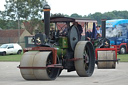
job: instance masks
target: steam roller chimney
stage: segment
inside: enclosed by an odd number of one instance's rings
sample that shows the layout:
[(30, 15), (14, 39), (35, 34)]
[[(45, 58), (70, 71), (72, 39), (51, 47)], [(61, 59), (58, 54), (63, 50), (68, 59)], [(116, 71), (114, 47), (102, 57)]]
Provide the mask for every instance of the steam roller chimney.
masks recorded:
[(106, 20), (104, 19), (100, 20), (102, 21), (102, 37), (103, 39), (106, 38)]
[(50, 6), (47, 4), (45, 4), (43, 8), (44, 14), (44, 23), (45, 33), (47, 40), (49, 37), (50, 25)]

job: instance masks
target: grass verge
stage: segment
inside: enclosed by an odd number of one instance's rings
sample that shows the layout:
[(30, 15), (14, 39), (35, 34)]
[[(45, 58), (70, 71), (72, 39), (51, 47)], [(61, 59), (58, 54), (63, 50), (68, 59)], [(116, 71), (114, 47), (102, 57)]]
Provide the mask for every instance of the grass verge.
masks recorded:
[(20, 61), (22, 54), (18, 55), (12, 55), (0, 56), (0, 61)]
[(120, 62), (128, 62), (128, 54), (119, 54), (118, 53), (117, 58), (120, 59)]
[[(18, 55), (12, 55), (0, 56), (0, 61), (20, 61), (22, 54)], [(124, 55), (119, 54), (118, 53), (117, 58), (120, 59), (120, 62), (128, 62), (128, 54), (122, 54)]]

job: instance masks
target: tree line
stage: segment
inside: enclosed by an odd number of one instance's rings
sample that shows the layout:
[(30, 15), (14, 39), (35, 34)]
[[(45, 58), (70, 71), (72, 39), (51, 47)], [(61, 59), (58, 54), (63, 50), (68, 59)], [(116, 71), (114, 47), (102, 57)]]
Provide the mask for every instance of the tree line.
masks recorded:
[(75, 18), (79, 18), (92, 19), (97, 20), (98, 24), (101, 24), (101, 19), (111, 20), (112, 19), (128, 19), (128, 11), (118, 11), (114, 10), (116, 11), (107, 12), (103, 13), (99, 12), (97, 12), (93, 14), (90, 13), (89, 15), (85, 15), (83, 16), (76, 13), (74, 13), (70, 15), (58, 13), (59, 14), (53, 14), (50, 16), (62, 16)]

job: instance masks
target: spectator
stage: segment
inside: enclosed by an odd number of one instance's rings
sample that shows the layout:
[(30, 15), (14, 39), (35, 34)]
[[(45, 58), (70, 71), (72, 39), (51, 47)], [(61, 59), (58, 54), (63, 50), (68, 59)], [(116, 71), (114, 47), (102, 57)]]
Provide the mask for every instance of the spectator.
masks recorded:
[(85, 40), (89, 40), (90, 41), (92, 37), (92, 33), (90, 29), (87, 30), (89, 31), (87, 31), (85, 36)]
[(100, 29), (100, 26), (96, 26), (96, 36), (101, 37), (102, 35), (101, 36), (102, 33)]

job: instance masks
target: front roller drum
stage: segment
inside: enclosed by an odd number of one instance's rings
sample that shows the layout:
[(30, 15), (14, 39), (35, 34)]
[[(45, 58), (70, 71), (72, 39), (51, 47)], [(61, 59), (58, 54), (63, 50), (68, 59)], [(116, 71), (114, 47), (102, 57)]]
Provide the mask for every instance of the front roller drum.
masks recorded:
[(75, 52), (74, 57), (78, 59), (80, 59), (74, 62), (75, 63), (75, 67), (77, 74), (81, 77), (88, 77), (92, 75), (94, 70), (95, 64), (95, 58), (94, 49), (92, 43), (88, 41), (79, 41), (76, 46), (75, 48)]
[(116, 60), (115, 62), (116, 58), (115, 51), (100, 51), (96, 52), (98, 53), (98, 58), (97, 63), (98, 61), (97, 66), (97, 68), (100, 69), (115, 69), (116, 65)]
[[(44, 52), (27, 52), (23, 54), (25, 55), (23, 55), (20, 63), (20, 67), (27, 67), (27, 68), (25, 69), (20, 68), (21, 74), (24, 79), (29, 80), (52, 80), (56, 78), (58, 76), (59, 70), (58, 68), (47, 68), (47, 66), (52, 64), (53, 63), (52, 54), (50, 51), (45, 51), (47, 52), (42, 51)], [(30, 67), (32, 68), (27, 69), (29, 68), (28, 67)], [(37, 67), (36, 69), (33, 67)], [(43, 68), (40, 68), (41, 67)]]

